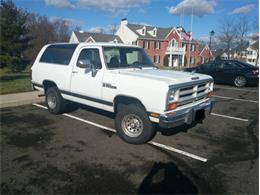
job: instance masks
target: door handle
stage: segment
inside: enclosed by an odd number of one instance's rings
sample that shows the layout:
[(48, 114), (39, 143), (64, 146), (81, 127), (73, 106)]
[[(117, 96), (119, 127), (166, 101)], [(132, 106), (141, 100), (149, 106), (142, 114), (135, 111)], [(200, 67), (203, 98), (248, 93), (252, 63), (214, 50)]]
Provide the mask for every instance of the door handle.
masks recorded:
[(72, 71), (73, 74), (79, 73), (76, 71)]

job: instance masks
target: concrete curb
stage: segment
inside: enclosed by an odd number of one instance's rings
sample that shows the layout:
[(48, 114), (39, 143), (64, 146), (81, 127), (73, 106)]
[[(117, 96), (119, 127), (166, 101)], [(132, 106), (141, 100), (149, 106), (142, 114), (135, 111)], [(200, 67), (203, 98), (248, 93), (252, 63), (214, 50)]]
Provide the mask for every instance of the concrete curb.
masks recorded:
[(44, 97), (37, 97), (44, 92), (34, 91), (32, 92), (18, 93), (14, 94), (0, 95), (0, 108), (14, 107), (19, 106), (26, 105), (34, 103), (39, 103), (44, 102)]

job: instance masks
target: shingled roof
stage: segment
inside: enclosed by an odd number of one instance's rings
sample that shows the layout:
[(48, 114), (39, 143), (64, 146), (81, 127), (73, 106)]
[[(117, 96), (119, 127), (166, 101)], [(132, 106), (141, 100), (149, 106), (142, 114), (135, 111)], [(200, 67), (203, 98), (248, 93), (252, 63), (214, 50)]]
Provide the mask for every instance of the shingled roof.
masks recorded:
[[(168, 28), (164, 28), (151, 26), (146, 25), (134, 24), (129, 24), (128, 22), (127, 27), (131, 30), (136, 34), (137, 34), (139, 38), (148, 39), (153, 39), (164, 40), (166, 37), (170, 32), (173, 28), (172, 27)], [(142, 29), (145, 25), (146, 31), (145, 35), (141, 35), (137, 30)], [(157, 30), (157, 35), (155, 36), (150, 35), (147, 31), (151, 31), (155, 29), (156, 28)]]
[(95, 42), (113, 42), (116, 38), (118, 42), (119, 43), (123, 43), (119, 36), (115, 35), (99, 33), (87, 32), (74, 31), (75, 34), (79, 42), (84, 42), (90, 37), (92, 37), (93, 38)]

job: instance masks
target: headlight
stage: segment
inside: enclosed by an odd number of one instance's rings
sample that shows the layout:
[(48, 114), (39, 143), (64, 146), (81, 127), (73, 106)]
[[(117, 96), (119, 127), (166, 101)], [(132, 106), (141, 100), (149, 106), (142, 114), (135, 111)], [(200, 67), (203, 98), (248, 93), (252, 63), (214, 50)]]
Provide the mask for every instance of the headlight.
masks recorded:
[(214, 83), (212, 81), (209, 85), (209, 90), (212, 91), (213, 91), (213, 87)]
[(168, 93), (167, 102), (166, 109), (167, 111), (176, 109), (177, 107), (177, 105), (175, 97), (175, 90), (171, 89), (169, 89)]
[(168, 93), (168, 102), (166, 103), (171, 103), (175, 101), (175, 91), (172, 89), (170, 89)]

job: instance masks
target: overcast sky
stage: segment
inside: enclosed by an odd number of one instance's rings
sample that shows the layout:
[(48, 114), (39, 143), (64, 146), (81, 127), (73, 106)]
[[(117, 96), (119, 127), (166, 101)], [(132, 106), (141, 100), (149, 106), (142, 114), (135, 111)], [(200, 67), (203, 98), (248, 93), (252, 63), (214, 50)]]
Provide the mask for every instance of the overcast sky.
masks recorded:
[(51, 19), (62, 18), (67, 20), (71, 23), (81, 26), (83, 30), (99, 31), (100, 28), (104, 28), (109, 29), (113, 25), (119, 24), (122, 18), (127, 18), (130, 23), (134, 23), (145, 24), (162, 27), (166, 27), (182, 25), (188, 32), (191, 28), (191, 14), (193, 11), (193, 37), (198, 38), (206, 39), (209, 33), (209, 31), (214, 30), (217, 34), (220, 30), (219, 24), (222, 19), (229, 17), (237, 18), (242, 15), (247, 15), (250, 21), (252, 21), (252, 33), (255, 19), (258, 15), (259, 9), (259, 5), (258, 0), (13, 0), (18, 7), (28, 10), (26, 11), (37, 13), (41, 15), (45, 15)]

